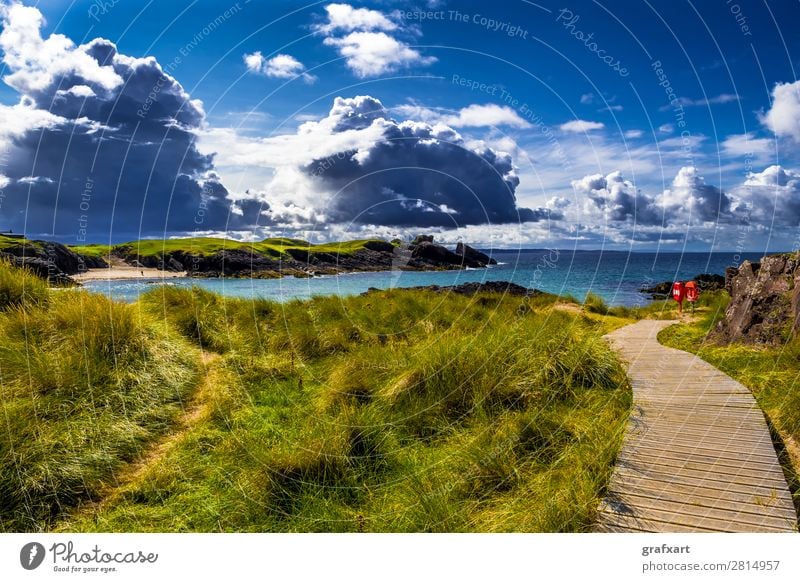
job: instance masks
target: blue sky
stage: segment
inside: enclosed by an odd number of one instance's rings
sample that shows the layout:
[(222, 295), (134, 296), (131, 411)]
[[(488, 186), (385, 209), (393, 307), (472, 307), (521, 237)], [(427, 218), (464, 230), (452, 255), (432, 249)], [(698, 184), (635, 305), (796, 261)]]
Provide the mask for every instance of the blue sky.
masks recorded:
[(486, 246), (718, 250), (782, 250), (796, 247), (800, 222), (800, 84), (796, 83), (800, 40), (791, 27), (800, 14), (797, 3), (650, 1), (507, 2), (396, 0), (345, 3), (278, 1), (142, 2), (96, 1), (3, 3), (1, 114), (8, 128), (0, 137), (6, 155), (0, 162), (0, 227), (72, 243), (187, 234), (217, 234), (249, 239), (284, 233), (316, 240), (435, 232), (444, 241), (466, 240)]

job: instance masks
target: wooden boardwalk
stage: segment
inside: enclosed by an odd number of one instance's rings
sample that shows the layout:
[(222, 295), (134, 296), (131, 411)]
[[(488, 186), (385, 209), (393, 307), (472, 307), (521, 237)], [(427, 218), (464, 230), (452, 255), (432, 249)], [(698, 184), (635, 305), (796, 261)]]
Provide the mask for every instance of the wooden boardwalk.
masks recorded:
[(797, 532), (797, 514), (763, 414), (748, 389), (711, 365), (691, 354), (663, 346), (656, 339), (656, 333), (675, 322), (644, 320), (618, 330), (606, 336), (628, 367), (628, 374), (633, 386), (634, 405), (621, 452), (605, 498), (601, 504), (596, 531), (620, 532)]

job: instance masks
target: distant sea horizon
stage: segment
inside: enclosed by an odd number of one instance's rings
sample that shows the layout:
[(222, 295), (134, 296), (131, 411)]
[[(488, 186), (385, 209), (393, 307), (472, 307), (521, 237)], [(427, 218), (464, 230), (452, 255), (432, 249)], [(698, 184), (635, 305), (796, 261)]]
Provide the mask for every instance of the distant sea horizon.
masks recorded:
[[(590, 292), (600, 296), (611, 305), (635, 306), (647, 304), (652, 300), (639, 289), (665, 281), (687, 280), (704, 273), (724, 275), (726, 267), (739, 265), (746, 260), (757, 261), (765, 254), (757, 252), (694, 252), (538, 249), (494, 249), (490, 252), (499, 263), (484, 269), (472, 269), (449, 271), (401, 271), (359, 272), (304, 278), (285, 277), (278, 279), (223, 278), (185, 278), (169, 280), (166, 284), (187, 287), (195, 285), (210, 291), (233, 297), (270, 299), (281, 302), (321, 295), (347, 296), (360, 294), (371, 288), (386, 289), (436, 285), (447, 286), (471, 282), (508, 281), (530, 288), (582, 300)], [(121, 301), (134, 301), (161, 280), (90, 281), (84, 284), (84, 289), (104, 294)]]

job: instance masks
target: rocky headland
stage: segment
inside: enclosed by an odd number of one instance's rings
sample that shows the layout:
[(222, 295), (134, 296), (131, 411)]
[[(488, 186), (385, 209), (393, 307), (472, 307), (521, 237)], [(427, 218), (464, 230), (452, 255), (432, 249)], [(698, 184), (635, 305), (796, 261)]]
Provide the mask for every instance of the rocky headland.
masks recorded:
[(219, 241), (211, 247), (198, 243), (196, 239), (185, 239), (185, 244), (171, 240), (161, 248), (156, 243), (156, 250), (142, 251), (142, 244), (134, 242), (109, 247), (101, 254), (82, 254), (60, 243), (37, 241), (3, 237), (0, 247), (0, 257), (5, 257), (17, 266), (25, 266), (56, 284), (70, 284), (73, 276), (94, 269), (106, 269), (115, 264), (136, 269), (156, 269), (162, 272), (186, 274), (195, 277), (235, 277), (275, 278), (288, 275), (302, 277), (353, 272), (394, 270), (419, 271), (483, 268), (496, 263), (495, 259), (463, 243), (458, 243), (454, 251), (436, 243), (432, 235), (423, 235), (406, 244), (398, 240), (391, 242), (377, 239), (336, 244), (313, 245), (306, 242), (288, 239), (272, 239), (253, 244)]

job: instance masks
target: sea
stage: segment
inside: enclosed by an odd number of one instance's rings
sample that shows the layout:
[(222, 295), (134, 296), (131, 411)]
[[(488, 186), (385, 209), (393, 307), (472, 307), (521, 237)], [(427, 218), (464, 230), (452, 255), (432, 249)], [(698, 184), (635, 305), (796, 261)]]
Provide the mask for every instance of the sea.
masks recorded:
[(328, 295), (345, 296), (361, 294), (371, 288), (386, 289), (435, 285), (448, 286), (471, 282), (506, 281), (558, 295), (568, 295), (582, 301), (589, 292), (601, 296), (609, 305), (642, 306), (651, 301), (640, 289), (665, 281), (686, 281), (703, 272), (723, 275), (727, 266), (738, 266), (745, 260), (758, 261), (762, 255), (758, 253), (706, 252), (641, 252), (544, 249), (494, 250), (490, 253), (499, 263), (484, 269), (422, 272), (395, 270), (391, 271), (352, 273), (304, 278), (286, 277), (278, 279), (204, 278), (171, 279), (164, 283), (159, 279), (92, 281), (84, 283), (84, 288), (126, 302), (132, 302), (155, 285), (164, 284), (186, 287), (196, 286), (231, 297), (271, 299), (280, 302)]

